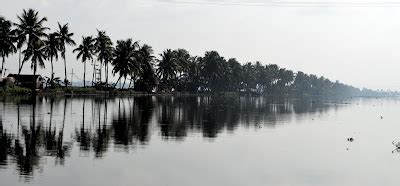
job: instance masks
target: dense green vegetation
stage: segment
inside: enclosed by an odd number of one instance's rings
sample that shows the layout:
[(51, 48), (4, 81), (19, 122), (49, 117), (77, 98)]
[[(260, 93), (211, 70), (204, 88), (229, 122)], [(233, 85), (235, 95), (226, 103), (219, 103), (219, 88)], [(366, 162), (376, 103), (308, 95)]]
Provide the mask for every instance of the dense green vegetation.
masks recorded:
[[(92, 87), (114, 89), (118, 83), (123, 82), (120, 89), (130, 89), (138, 91), (181, 92), (211, 92), (215, 93), (222, 92), (235, 92), (264, 95), (324, 95), (328, 96), (339, 95), (369, 95), (377, 92), (366, 89), (362, 90), (357, 88), (314, 75), (301, 72), (294, 72), (274, 64), (264, 65), (260, 62), (250, 62), (243, 64), (239, 63), (235, 58), (226, 59), (215, 51), (208, 51), (202, 56), (192, 56), (186, 49), (167, 49), (157, 57), (153, 53), (152, 47), (146, 44), (141, 44), (137, 41), (130, 39), (116, 41), (115, 45), (105, 31), (97, 30), (97, 36), (84, 36), (81, 43), (73, 51), (83, 63), (84, 68), (83, 83), (86, 88), (86, 65), (88, 61), (93, 64)], [(47, 84), (49, 88), (56, 88), (62, 85), (68, 86), (69, 82), (67, 78), (66, 46), (76, 46), (75, 42), (72, 38), (73, 33), (69, 31), (68, 24), (58, 24), (57, 30), (53, 33), (45, 24), (48, 18), (40, 16), (36, 10), (28, 9), (18, 16), (18, 23), (13, 23), (0, 16), (0, 53), (3, 60), (1, 71), (3, 75), (5, 59), (10, 55), (18, 52), (20, 57), (18, 74), (26, 62), (30, 61), (34, 75), (39, 67), (44, 68), (47, 61), (51, 64), (52, 73), (48, 79)], [(54, 77), (53, 60), (58, 60), (59, 54), (64, 62), (64, 82), (58, 77)], [(110, 65), (114, 75), (119, 76), (116, 83), (110, 84), (108, 75)]]

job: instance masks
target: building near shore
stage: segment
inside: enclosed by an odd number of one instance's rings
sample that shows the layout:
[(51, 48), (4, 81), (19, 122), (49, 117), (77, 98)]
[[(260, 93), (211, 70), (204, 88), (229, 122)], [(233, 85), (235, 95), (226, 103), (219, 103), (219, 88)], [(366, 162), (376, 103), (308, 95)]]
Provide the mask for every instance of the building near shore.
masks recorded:
[(43, 89), (43, 86), (44, 80), (41, 75), (37, 75), (19, 74), (21, 75), (15, 74), (10, 74), (6, 77), (10, 78), (14, 78), (15, 80), (15, 84), (22, 87), (28, 88)]

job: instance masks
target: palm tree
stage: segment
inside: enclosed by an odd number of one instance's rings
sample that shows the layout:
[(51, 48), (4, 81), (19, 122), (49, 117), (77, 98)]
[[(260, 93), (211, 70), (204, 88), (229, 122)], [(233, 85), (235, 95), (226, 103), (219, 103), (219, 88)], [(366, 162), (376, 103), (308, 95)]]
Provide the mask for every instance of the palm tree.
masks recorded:
[(176, 61), (178, 65), (178, 70), (181, 76), (188, 68), (188, 67), (190, 59), (190, 55), (188, 51), (184, 49), (176, 49), (178, 50), (174, 50), (176, 57)]
[(58, 39), (56, 33), (52, 33), (48, 35), (47, 36), (45, 41), (46, 51), (46, 55), (49, 59), (50, 57), (51, 67), (51, 76), (50, 81), (52, 84), (54, 77), (53, 59), (54, 57), (57, 61), (58, 59), (58, 52), (60, 49), (60, 44)]
[[(110, 62), (112, 60), (113, 50), (112, 46), (113, 44), (110, 38), (106, 34), (106, 32), (104, 31), (96, 30), (98, 31), (98, 35), (95, 40), (96, 40), (95, 44), (96, 48), (96, 53), (98, 53), (98, 59), (100, 62), (100, 67), (104, 61), (106, 77), (106, 84), (108, 87), (108, 62)], [(100, 74), (100, 80), (101, 78), (101, 72)]]
[[(118, 40), (117, 43), (114, 53), (115, 58), (112, 62), (113, 67), (114, 66), (113, 70), (113, 74), (119, 73), (119, 77), (115, 85), (115, 87), (123, 76), (126, 79), (126, 77), (134, 72), (137, 72), (140, 68), (140, 67), (136, 61), (135, 53), (137, 49), (138, 45), (138, 43), (137, 42), (133, 42), (131, 38), (126, 40)], [(125, 80), (124, 83), (122, 87), (123, 88), (125, 84)]]
[(158, 62), (157, 66), (158, 66), (157, 70), (157, 74), (158, 76), (166, 87), (162, 87), (170, 91), (172, 87), (172, 82), (175, 78), (179, 67), (177, 62), (175, 53), (170, 49), (166, 49), (161, 55), (160, 53), (161, 58)]
[(16, 48), (14, 45), (15, 37), (15, 31), (11, 29), (12, 24), (10, 21), (6, 20), (2, 17), (0, 17), (0, 54), (2, 58), (2, 65), (0, 73), (5, 75), (4, 69), (5, 57), (8, 57), (9, 54), (15, 53), (17, 49)]
[[(42, 41), (39, 40), (31, 44), (31, 47), (23, 51), (24, 57), (23, 63), (24, 62), (30, 60), (31, 60), (31, 67), (33, 70), (33, 74), (35, 77), (36, 73), (38, 64), (40, 66), (38, 67), (44, 68), (45, 66), (44, 61), (46, 58), (46, 46), (45, 46), (43, 41)], [(36, 78), (34, 81), (34, 85), (33, 89), (36, 89)]]
[(91, 35), (87, 37), (82, 37), (82, 44), (79, 45), (78, 48), (74, 49), (73, 52), (78, 52), (77, 59), (82, 58), (82, 62), (84, 63), (84, 74), (83, 79), (84, 87), (86, 87), (85, 83), (86, 77), (85, 79), (86, 73), (86, 60), (90, 60), (94, 58), (92, 56), (94, 53), (95, 49), (94, 40)]
[(218, 91), (223, 83), (221, 80), (223, 73), (224, 67), (223, 69), (223, 64), (226, 63), (225, 59), (218, 54), (218, 52), (214, 51), (207, 51), (201, 61), (202, 69), (202, 74), (205, 79), (208, 88), (210, 89), (214, 92)]
[(153, 51), (152, 47), (146, 44), (144, 44), (144, 45), (140, 47), (137, 53), (137, 59), (140, 65), (140, 76), (138, 82), (138, 86), (135, 86), (135, 90), (151, 92), (157, 84), (157, 79), (153, 66), (153, 59), (154, 61)]
[[(47, 17), (40, 18), (38, 15), (38, 11), (31, 9), (26, 10), (24, 9), (22, 14), (18, 17), (19, 23), (15, 23), (18, 41), (17, 44), (17, 48), (21, 49), (24, 43), (28, 44), (27, 45), (26, 49), (28, 50), (32, 50), (33, 45), (37, 45), (36, 42), (46, 35), (45, 31), (50, 29), (42, 25), (47, 21)], [(20, 64), (18, 73), (19, 75), (21, 71), (25, 60)]]
[(58, 25), (59, 29), (56, 33), (56, 36), (59, 41), (60, 47), (61, 57), (63, 58), (64, 62), (64, 67), (65, 77), (64, 82), (66, 87), (68, 83), (67, 80), (67, 74), (66, 59), (65, 55), (66, 49), (66, 45), (74, 46), (76, 45), (74, 41), (71, 37), (73, 36), (73, 33), (70, 33), (69, 30), (68, 23), (63, 25), (62, 26), (59, 22)]

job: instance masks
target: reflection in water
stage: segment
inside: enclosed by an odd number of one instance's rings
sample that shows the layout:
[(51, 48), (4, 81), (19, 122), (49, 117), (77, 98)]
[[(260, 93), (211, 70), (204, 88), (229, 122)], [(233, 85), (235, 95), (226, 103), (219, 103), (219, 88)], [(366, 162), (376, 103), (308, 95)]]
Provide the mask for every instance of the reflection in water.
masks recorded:
[(147, 146), (150, 141), (151, 133), (159, 134), (163, 140), (183, 140), (189, 135), (201, 133), (204, 138), (215, 138), (222, 132), (234, 132), (238, 127), (249, 128), (274, 127), (278, 124), (290, 123), (294, 119), (299, 119), (303, 116), (307, 117), (311, 114), (318, 115), (338, 106), (303, 100), (272, 100), (264, 98), (226, 97), (205, 97), (137, 96), (139, 97), (121, 98), (67, 98), (41, 97), (32, 99), (21, 97), (3, 97), (3, 110), (0, 115), (0, 169), (10, 169), (13, 165), (24, 179), (28, 181), (32, 178), (35, 170), (40, 170), (42, 165), (47, 163), (46, 157), (54, 158), (55, 165), (64, 165), (70, 156), (74, 145), (79, 149), (79, 153), (88, 156), (93, 153), (94, 158), (101, 158), (105, 156), (110, 148), (126, 152), (139, 146)]

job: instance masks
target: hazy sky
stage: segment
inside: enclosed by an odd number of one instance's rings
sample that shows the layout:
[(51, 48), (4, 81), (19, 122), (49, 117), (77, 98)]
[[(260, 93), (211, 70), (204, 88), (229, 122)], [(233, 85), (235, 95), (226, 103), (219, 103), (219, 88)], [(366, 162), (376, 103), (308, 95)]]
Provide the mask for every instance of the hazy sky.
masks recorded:
[[(40, 16), (46, 16), (49, 20), (46, 25), (54, 31), (58, 23), (69, 23), (71, 31), (75, 33), (74, 38), (79, 45), (81, 41), (81, 36), (96, 35), (96, 28), (106, 31), (114, 41), (121, 39), (131, 38), (152, 45), (157, 56), (165, 48), (185, 48), (193, 55), (203, 55), (206, 50), (216, 50), (223, 56), (227, 58), (235, 57), (242, 63), (258, 60), (265, 64), (272, 63), (295, 71), (299, 70), (360, 87), (377, 88), (400, 90), (400, 21), (400, 7), (291, 7), (202, 4), (173, 3), (164, 1), (148, 0), (1, 0), (0, 15), (16, 22), (16, 15), (21, 13), (23, 9), (33, 8), (39, 11)], [(67, 58), (69, 74), (73, 67), (78, 77), (82, 77), (83, 67), (70, 47)], [(17, 70), (18, 59), (16, 55), (7, 59), (6, 66), (14, 74)], [(61, 60), (55, 62), (56, 76), (63, 76), (63, 64)], [(46, 63), (47, 68), (38, 72), (45, 76), (50, 76), (50, 64)], [(271, 1), (255, 1), (236, 0), (233, 2), (246, 2), (265, 3)], [(26, 64), (24, 72), (31, 73), (30, 64)], [(231, 2), (214, 0), (216, 1), (190, 0), (197, 2)], [(349, 2), (364, 2), (351, 0)], [(315, 2), (329, 2), (320, 0)], [(87, 70), (90, 75), (92, 70)]]

